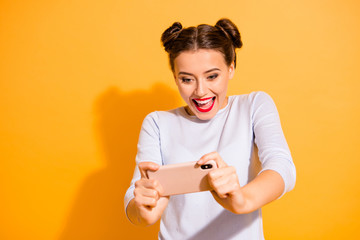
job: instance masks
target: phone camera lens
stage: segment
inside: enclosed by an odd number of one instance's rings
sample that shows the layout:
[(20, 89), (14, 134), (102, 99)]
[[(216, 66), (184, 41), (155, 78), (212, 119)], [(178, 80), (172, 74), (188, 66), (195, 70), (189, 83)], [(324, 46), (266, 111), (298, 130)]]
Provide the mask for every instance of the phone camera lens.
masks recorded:
[(204, 164), (206, 165), (202, 165), (201, 168), (204, 169), (211, 169), (212, 167), (212, 165), (210, 164)]

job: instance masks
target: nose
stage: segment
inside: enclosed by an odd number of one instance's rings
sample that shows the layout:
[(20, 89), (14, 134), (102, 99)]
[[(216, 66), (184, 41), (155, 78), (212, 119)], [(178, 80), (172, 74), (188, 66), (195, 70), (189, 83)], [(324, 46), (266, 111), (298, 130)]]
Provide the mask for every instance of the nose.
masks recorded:
[(195, 90), (195, 94), (200, 97), (205, 96), (207, 92), (208, 87), (207, 86), (206, 82), (204, 80), (200, 79), (197, 82), (196, 88)]

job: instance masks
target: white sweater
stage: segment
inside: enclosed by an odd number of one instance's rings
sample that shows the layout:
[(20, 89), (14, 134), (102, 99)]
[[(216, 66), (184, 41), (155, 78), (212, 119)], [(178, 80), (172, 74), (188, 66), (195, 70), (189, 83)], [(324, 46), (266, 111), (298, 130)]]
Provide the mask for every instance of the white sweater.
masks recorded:
[[(150, 161), (163, 165), (198, 160), (205, 154), (217, 151), (226, 163), (236, 168), (241, 187), (254, 179), (259, 172), (270, 169), (280, 173), (285, 183), (284, 193), (291, 190), (295, 186), (296, 173), (290, 152), (281, 127), (280, 121), (276, 107), (270, 96), (263, 92), (254, 92), (246, 95), (230, 96), (226, 107), (220, 110), (212, 119), (204, 121), (188, 115), (183, 107), (168, 111), (160, 111), (151, 113), (144, 119), (139, 139), (136, 160), (137, 164), (144, 161)], [(201, 192), (174, 196), (170, 197), (169, 203), (162, 216), (160, 226), (159, 239), (174, 240), (192, 239), (201, 240), (237, 239), (252, 240), (264, 239), (262, 227), (261, 209), (248, 214), (236, 215), (225, 209), (214, 200), (210, 192)], [(139, 169), (136, 167), (131, 184), (125, 195), (125, 210), (129, 202), (133, 198), (134, 184), (140, 177)]]

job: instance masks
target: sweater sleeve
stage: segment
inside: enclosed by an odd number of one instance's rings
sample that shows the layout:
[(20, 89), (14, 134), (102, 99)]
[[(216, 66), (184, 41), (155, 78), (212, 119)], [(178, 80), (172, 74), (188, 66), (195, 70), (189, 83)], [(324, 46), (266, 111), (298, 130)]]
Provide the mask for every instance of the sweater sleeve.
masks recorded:
[(256, 92), (253, 97), (252, 110), (252, 118), (255, 142), (258, 148), (259, 159), (262, 165), (262, 169), (260, 173), (266, 170), (273, 170), (279, 173), (283, 179), (285, 186), (283, 194), (293, 189), (295, 185), (296, 177), (296, 172), (289, 148), (282, 130), (279, 115), (275, 104), (270, 96), (263, 92)]
[(153, 112), (146, 116), (142, 124), (137, 147), (136, 164), (132, 180), (131, 181), (130, 186), (127, 190), (125, 194), (124, 201), (125, 211), (128, 204), (134, 197), (135, 182), (140, 179), (141, 175), (137, 165), (141, 162), (154, 162), (162, 166), (162, 162), (160, 146), (160, 134), (158, 124), (158, 116), (156, 112)]

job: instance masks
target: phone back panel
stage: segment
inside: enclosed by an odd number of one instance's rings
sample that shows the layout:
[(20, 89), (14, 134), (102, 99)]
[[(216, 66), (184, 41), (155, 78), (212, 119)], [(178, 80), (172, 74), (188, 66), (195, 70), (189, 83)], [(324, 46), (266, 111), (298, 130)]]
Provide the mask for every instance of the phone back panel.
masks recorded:
[(215, 161), (212, 160), (205, 163), (211, 165), (211, 168), (204, 169), (200, 166), (196, 164), (196, 161), (177, 164), (172, 164), (161, 166), (156, 172), (150, 171), (147, 172), (149, 179), (157, 179), (160, 183), (164, 189), (164, 196), (196, 192), (202, 191), (211, 190), (210, 186), (207, 179), (207, 174), (211, 171), (217, 167)]

